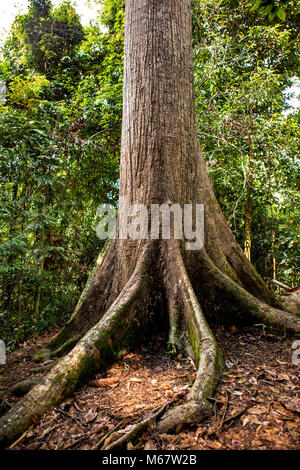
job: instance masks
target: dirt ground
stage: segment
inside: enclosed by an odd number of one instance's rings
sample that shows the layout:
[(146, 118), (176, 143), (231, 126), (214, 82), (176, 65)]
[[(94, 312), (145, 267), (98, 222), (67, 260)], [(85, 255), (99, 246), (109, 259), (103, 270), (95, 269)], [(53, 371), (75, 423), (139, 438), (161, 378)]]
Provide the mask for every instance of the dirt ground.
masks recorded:
[[(292, 364), (292, 338), (282, 338), (256, 327), (242, 330), (232, 326), (213, 330), (225, 360), (225, 370), (212, 401), (213, 415), (203, 423), (186, 427), (178, 426), (175, 434), (158, 434), (149, 428), (134, 440), (127, 443), (127, 449), (164, 450), (186, 450), (225, 449), (229, 450), (252, 449), (300, 449), (300, 428), (299, 365)], [(159, 338), (154, 342), (128, 354), (109, 369), (105, 375), (98, 375), (76, 392), (74, 396), (40, 418), (32, 415), (32, 426), (10, 448), (27, 450), (86, 449), (103, 449), (122, 435), (122, 430), (144, 418), (158, 407), (175, 398), (179, 403), (191, 387), (195, 374), (195, 367), (191, 359), (180, 356), (172, 357), (167, 354), (165, 339)], [(4, 390), (23, 379), (43, 374), (37, 369), (41, 366), (31, 361), (32, 355), (48, 342), (57, 331), (52, 331), (35, 339), (29, 340), (8, 356), (8, 363), (0, 368), (0, 389)], [(6, 393), (3, 398), (7, 406), (12, 406), (19, 398)]]

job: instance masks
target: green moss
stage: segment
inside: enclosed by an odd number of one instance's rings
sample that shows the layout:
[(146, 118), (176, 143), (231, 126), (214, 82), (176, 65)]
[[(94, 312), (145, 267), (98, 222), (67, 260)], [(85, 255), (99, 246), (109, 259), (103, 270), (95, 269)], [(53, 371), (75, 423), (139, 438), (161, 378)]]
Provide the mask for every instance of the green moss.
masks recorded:
[(79, 336), (74, 334), (73, 329), (70, 325), (66, 324), (66, 325), (58, 334), (49, 344), (46, 349), (39, 351), (33, 355), (32, 360), (35, 362), (42, 362), (51, 357), (62, 355), (67, 351), (68, 347), (71, 349), (72, 343), (74, 340), (74, 344), (79, 340)]
[[(214, 340), (217, 354), (216, 356), (215, 367), (215, 374), (207, 380), (207, 382), (205, 386), (204, 395), (204, 396), (209, 397), (208, 398), (212, 396), (215, 390), (217, 384), (222, 373), (223, 367), (223, 358), (221, 352), (218, 347), (216, 342), (214, 338)], [(210, 406), (210, 403), (205, 400), (206, 405)]]
[(116, 346), (113, 351), (111, 344), (111, 343), (108, 338), (106, 340), (102, 340), (100, 348), (99, 348), (101, 360), (101, 368), (104, 369), (110, 365), (113, 361), (114, 360), (119, 349), (118, 345), (116, 343)]
[(43, 362), (50, 357), (49, 351), (45, 350), (40, 350), (32, 356), (32, 361), (35, 362)]
[(239, 279), (235, 271), (231, 265), (229, 263), (222, 249), (220, 249), (221, 256), (223, 261), (225, 272), (228, 276), (236, 282), (239, 283)]
[(55, 351), (63, 345), (74, 336), (74, 331), (71, 324), (68, 322), (63, 328), (57, 335), (50, 343), (48, 347), (51, 351)]
[(78, 341), (79, 341), (80, 337), (79, 333), (71, 338), (70, 338), (64, 343), (59, 347), (50, 353), (50, 357), (61, 356), (65, 354), (71, 350), (73, 346), (75, 346)]
[(188, 325), (188, 329), (190, 341), (190, 343), (194, 352), (197, 366), (199, 365), (200, 359), (200, 353), (199, 340), (197, 337), (195, 329), (191, 322)]
[(96, 357), (93, 355), (86, 355), (82, 360), (79, 367), (79, 370), (76, 370), (74, 374), (69, 376), (68, 379), (68, 384), (72, 386), (74, 386), (77, 382), (82, 383), (80, 382), (85, 382), (95, 375), (98, 369)]
[(62, 372), (61, 374), (57, 374), (54, 378), (54, 382), (56, 383), (60, 383), (62, 380), (64, 376), (64, 375)]

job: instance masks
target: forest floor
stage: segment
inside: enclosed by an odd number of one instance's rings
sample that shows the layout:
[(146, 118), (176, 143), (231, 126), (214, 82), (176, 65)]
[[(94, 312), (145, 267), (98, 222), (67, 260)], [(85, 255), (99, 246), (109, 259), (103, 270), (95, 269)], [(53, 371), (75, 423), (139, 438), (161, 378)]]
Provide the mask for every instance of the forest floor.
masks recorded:
[[(242, 330), (232, 327), (213, 329), (225, 360), (225, 370), (212, 401), (214, 410), (213, 417), (200, 424), (186, 427), (178, 426), (175, 434), (159, 434), (149, 428), (135, 440), (127, 444), (127, 449), (165, 450), (244, 449), (300, 449), (300, 427), (299, 366), (292, 363), (292, 339), (279, 337), (258, 327)], [(154, 342), (128, 354), (108, 370), (106, 374), (98, 374), (91, 381), (80, 388), (72, 397), (40, 418), (32, 415), (32, 425), (9, 449), (47, 449), (94, 449), (99, 447), (103, 449), (120, 436), (122, 431), (111, 432), (122, 422), (122, 429), (138, 422), (158, 407), (174, 399), (180, 401), (189, 390), (196, 373), (192, 360), (180, 356), (172, 357), (166, 353), (166, 342), (162, 337)], [(0, 389), (4, 390), (19, 381), (40, 373), (36, 369), (39, 365), (31, 361), (32, 355), (48, 342), (55, 331), (28, 341), (9, 355), (7, 364), (0, 367)], [(12, 406), (19, 398), (6, 394), (4, 400)]]

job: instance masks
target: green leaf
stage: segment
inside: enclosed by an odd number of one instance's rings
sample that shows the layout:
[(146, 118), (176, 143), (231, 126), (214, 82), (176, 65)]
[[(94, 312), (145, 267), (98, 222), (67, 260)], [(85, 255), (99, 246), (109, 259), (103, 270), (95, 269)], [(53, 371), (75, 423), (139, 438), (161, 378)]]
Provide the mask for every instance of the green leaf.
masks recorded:
[(286, 13), (284, 9), (280, 7), (277, 12), (277, 16), (282, 20), (284, 21), (286, 18)]
[(276, 15), (277, 14), (276, 9), (275, 11), (271, 11), (268, 15), (269, 22), (270, 21), (272, 21)]
[(44, 132), (38, 129), (32, 129), (33, 131), (43, 136), (44, 137), (49, 138), (49, 136)]
[(261, 3), (261, 0), (260, 0), (256, 2), (255, 2), (251, 9), (249, 10), (252, 11), (256, 10), (260, 7)]
[(272, 10), (273, 6), (274, 5), (268, 5), (267, 7), (262, 10), (262, 13), (265, 15), (269, 14)]

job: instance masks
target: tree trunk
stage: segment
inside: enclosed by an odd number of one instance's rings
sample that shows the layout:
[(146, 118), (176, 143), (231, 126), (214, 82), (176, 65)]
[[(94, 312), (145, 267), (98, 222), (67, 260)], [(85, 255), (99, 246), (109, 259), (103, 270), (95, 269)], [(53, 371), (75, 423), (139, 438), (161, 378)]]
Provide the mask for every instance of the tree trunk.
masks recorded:
[(272, 235), (271, 233), (272, 239), (271, 243), (272, 249), (272, 261), (273, 275), (273, 279), (276, 280), (277, 278), (277, 265), (275, 253), (276, 243), (276, 233), (274, 225), (274, 221), (272, 205), (271, 207), (271, 229)]
[(205, 216), (204, 246), (201, 250), (189, 251), (185, 249), (185, 240), (120, 239), (119, 232), (102, 255), (69, 322), (49, 346), (51, 353), (73, 345), (81, 337), (73, 349), (53, 367), (49, 374), (9, 411), (1, 420), (0, 442), (9, 442), (29, 426), (32, 413), (39, 416), (72, 392), (82, 382), (148, 335), (155, 325), (161, 325), (161, 311), (168, 316), (170, 340), (175, 349), (185, 351), (192, 356), (198, 368), (197, 376), (186, 403), (169, 409), (156, 425), (161, 432), (171, 431), (179, 422), (199, 421), (211, 409), (207, 400), (212, 394), (222, 368), (222, 359), (213, 335), (205, 319), (221, 319), (220, 314), (252, 319), (300, 332), (300, 323), (296, 317), (274, 307), (280, 307), (271, 291), (266, 287), (234, 238), (217, 202), (211, 187), (197, 137), (193, 81), (193, 61), (190, 0), (126, 0), (125, 25), (125, 55), (120, 185), (120, 197), (127, 196), (129, 204), (142, 203), (148, 208), (153, 204), (204, 204)]
[(249, 148), (248, 159), (247, 189), (245, 208), (245, 227), (244, 234), (245, 232), (244, 251), (246, 256), (251, 263), (252, 234), (252, 228), (253, 206), (253, 187), (252, 189), (253, 181), (253, 156), (254, 150), (253, 145), (253, 128), (252, 109), (250, 106), (249, 115), (249, 127), (248, 144)]
[(245, 234), (244, 251), (246, 256), (251, 263), (251, 259), (252, 237), (252, 189), (249, 187), (250, 181), (248, 180), (247, 192), (245, 208), (245, 228), (244, 232)]

